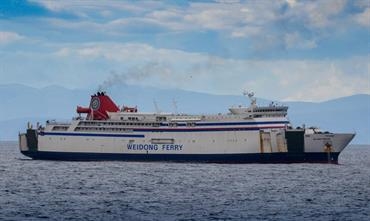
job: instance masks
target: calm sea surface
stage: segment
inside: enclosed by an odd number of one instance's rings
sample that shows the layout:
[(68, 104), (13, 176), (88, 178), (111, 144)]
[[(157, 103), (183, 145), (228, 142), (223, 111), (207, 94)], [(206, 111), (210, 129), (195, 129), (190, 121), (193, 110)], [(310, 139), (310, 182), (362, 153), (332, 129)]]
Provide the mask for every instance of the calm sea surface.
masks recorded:
[(338, 165), (316, 164), (238, 164), (231, 165), (215, 164), (99, 162), (65, 162), (29, 160), (18, 152), (17, 142), (1, 142), (0, 147), (0, 220), (38, 220), (42, 219), (59, 220), (370, 220), (370, 146), (350, 146), (340, 156)]

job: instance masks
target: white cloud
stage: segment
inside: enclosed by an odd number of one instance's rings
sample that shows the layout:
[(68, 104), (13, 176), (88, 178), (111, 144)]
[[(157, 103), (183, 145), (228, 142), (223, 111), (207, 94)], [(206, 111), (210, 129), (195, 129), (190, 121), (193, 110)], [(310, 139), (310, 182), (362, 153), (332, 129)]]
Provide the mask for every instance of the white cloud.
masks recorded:
[(305, 25), (313, 29), (320, 29), (325, 28), (329, 26), (333, 26), (336, 24), (336, 20), (335, 16), (341, 13), (344, 8), (346, 4), (346, 0), (323, 0), (319, 1), (305, 1), (295, 2), (292, 6), (287, 12), (284, 17), (289, 19), (293, 21), (299, 21)]
[[(367, 56), (333, 60), (256, 60), (228, 59), (197, 53), (191, 53), (183, 51), (157, 48), (144, 44), (89, 43), (77, 45), (73, 44), (65, 45), (53, 54), (55, 56), (44, 56), (53, 59), (54, 66), (63, 66), (63, 68), (53, 68), (49, 70), (43, 65), (45, 72), (52, 72), (57, 76), (59, 72), (63, 71), (64, 77), (56, 80), (48, 79), (48, 84), (65, 84), (71, 87), (82, 87), (86, 85), (99, 85), (110, 76), (110, 72), (124, 76), (125, 83), (164, 88), (178, 88), (195, 91), (219, 94), (240, 94), (244, 89), (253, 90), (260, 97), (281, 100), (323, 101), (328, 99), (360, 93), (370, 93), (370, 66)], [(25, 68), (29, 72), (32, 68), (25, 66), (16, 68)], [(70, 80), (78, 73), (79, 79)], [(29, 56), (30, 64), (35, 64)]]
[(257, 36), (262, 32), (262, 28), (257, 26), (248, 26), (240, 28), (239, 28), (232, 31), (231, 36), (232, 37), (237, 38), (241, 38), (249, 36)]
[(195, 62), (199, 59), (203, 58), (203, 55), (195, 53), (189, 53), (178, 50), (158, 49), (146, 44), (132, 43), (123, 44), (115, 43), (85, 43), (87, 44), (74, 45), (66, 46), (57, 51), (55, 54), (59, 56), (69, 57), (73, 57), (77, 56), (82, 58), (89, 59), (104, 58), (115, 62), (138, 63), (150, 62), (155, 60), (161, 62), (176, 63), (182, 60), (186, 60), (186, 61), (191, 63)]
[(207, 5), (207, 8), (203, 7), (203, 3), (202, 5), (192, 7), (193, 10), (189, 10), (191, 13), (184, 15), (184, 21), (191, 23), (198, 26), (213, 30), (221, 30), (228, 29), (231, 27), (235, 26), (236, 19), (241, 17), (237, 14), (231, 12), (239, 12), (235, 10), (235, 6), (228, 6), (220, 5), (222, 6), (217, 5), (213, 6)]
[[(45, 46), (38, 54), (28, 47), (27, 54), (19, 54), (12, 52), (2, 52), (0, 63), (2, 73), (9, 73), (4, 81), (27, 81), (35, 84), (61, 84), (65, 86), (79, 88), (88, 85), (98, 85), (108, 78), (110, 72), (132, 77), (125, 79), (131, 84), (139, 84), (165, 88), (170, 87), (220, 94), (239, 94), (245, 88), (255, 91), (257, 96), (275, 99), (317, 101), (359, 93), (370, 93), (369, 57), (356, 57), (352, 54), (346, 54), (339, 59), (315, 60), (259, 60), (227, 59), (209, 55), (155, 47), (142, 43), (114, 43), (107, 40), (126, 41), (126, 36), (140, 34), (140, 40), (146, 38), (158, 45), (165, 35), (159, 36), (151, 33), (147, 36), (142, 35), (148, 30), (157, 33), (182, 32), (189, 33), (211, 31), (220, 35), (220, 48), (224, 47), (221, 41), (226, 37), (244, 39), (250, 48), (275, 53), (272, 49), (297, 49), (304, 50), (318, 47), (323, 36), (327, 36), (340, 27), (347, 30), (351, 24), (368, 26), (369, 10), (365, 4), (358, 5), (360, 14), (346, 14), (344, 8), (347, 2), (343, 0), (334, 1), (330, 0), (307, 1), (281, 0), (266, 3), (262, 1), (222, 1), (218, 4), (191, 2), (184, 7), (173, 4), (167, 5), (160, 1), (134, 1), (129, 3), (120, 1), (53, 1), (43, 0), (38, 2), (54, 12), (66, 11), (78, 16), (82, 19), (42, 18), (37, 19), (49, 33), (68, 33), (71, 41), (91, 40), (89, 35), (104, 42), (77, 43), (50, 43), (45, 37)], [(0, 43), (6, 44), (20, 39), (24, 37), (14, 32), (0, 32)], [(25, 73), (35, 73), (31, 80)], [(27, 32), (39, 39), (36, 32)], [(23, 61), (21, 66), (18, 61)], [(232, 41), (236, 39), (226, 39)]]
[(294, 6), (298, 3), (297, 2), (296, 0), (286, 0), (286, 1), (290, 7), (296, 7)]
[[(75, 1), (71, 2), (67, 1), (61, 2), (43, 0), (37, 2), (42, 4), (50, 10), (55, 11), (67, 11), (85, 19), (84, 21), (72, 21), (53, 18), (48, 20), (52, 25), (68, 29), (78, 29), (82, 28), (92, 30), (96, 30), (96, 32), (106, 32), (107, 30), (111, 33), (118, 28), (135, 27), (156, 25), (170, 30), (179, 31), (190, 31), (211, 30), (223, 32), (227, 35), (234, 37), (247, 37), (259, 33), (260, 27), (273, 21), (278, 16), (274, 10), (279, 4), (260, 4), (252, 3), (244, 4), (235, 2), (221, 3), (192, 3), (187, 7), (179, 7), (175, 5), (163, 7), (162, 2), (142, 1), (134, 3), (129, 3), (113, 1), (111, 5), (94, 1), (90, 3), (90, 1)], [(97, 10), (106, 19), (102, 21), (90, 20), (86, 19), (93, 16)], [(130, 16), (121, 16), (126, 10), (131, 12)], [(112, 20), (108, 19), (112, 16)]]
[(94, 22), (83, 20), (85, 21), (76, 21), (72, 22), (61, 19), (52, 18), (48, 18), (44, 20), (49, 23), (49, 25), (52, 27), (62, 28), (66, 29), (83, 30), (93, 30), (105, 31), (104, 25)]
[(183, 16), (183, 21), (192, 24), (192, 27), (200, 27), (206, 29), (224, 32), (230, 36), (235, 37), (245, 37), (252, 36), (260, 32), (261, 27), (273, 23), (278, 17), (277, 8), (282, 4), (278, 3), (265, 4), (260, 2), (248, 2), (246, 3), (234, 3), (224, 4), (202, 3), (192, 3)]
[[(223, 1), (209, 3), (191, 2), (187, 5), (166, 4), (160, 1), (138, 1), (132, 2), (110, 1), (106, 2), (77, 0), (73, 1), (59, 1), (37, 0), (37, 2), (54, 11), (66, 11), (81, 17), (81, 20), (66, 20), (59, 18), (48, 18), (50, 25), (57, 28), (80, 30), (89, 33), (95, 33), (101, 35), (124, 36), (128, 33), (133, 34), (144, 34), (148, 32), (157, 34), (176, 33), (189, 33), (211, 31), (219, 33), (224, 37), (237, 38), (245, 38), (253, 44), (255, 49), (266, 48), (267, 50), (283, 46), (287, 49), (293, 48), (303, 50), (315, 48), (320, 41), (336, 31), (345, 31), (354, 25), (369, 25), (369, 10), (364, 8), (367, 4), (360, 4), (356, 7), (365, 11), (354, 16), (344, 10), (349, 3), (345, 0), (324, 0), (312, 1), (278, 0), (267, 3), (263, 1)], [(100, 15), (99, 19), (95, 18)]]
[(367, 8), (361, 13), (354, 15), (354, 20), (361, 25), (365, 26), (366, 27), (370, 27), (370, 6)]
[(0, 31), (0, 44), (6, 44), (16, 41), (25, 38), (17, 33), (13, 32)]
[(346, 76), (342, 73), (338, 72), (339, 73), (330, 73), (320, 76), (316, 76), (324, 79), (319, 80), (319, 79), (314, 80), (313, 82), (309, 84), (304, 86), (301, 91), (298, 91), (294, 94), (285, 98), (284, 100), (293, 100), (298, 101), (302, 100), (311, 101), (321, 101), (328, 100), (332, 98), (337, 98), (343, 96), (348, 96), (359, 93), (369, 93), (369, 86), (365, 79), (355, 78), (351, 78), (350, 76)]
[(54, 1), (46, 0), (42, 1), (38, 0), (30, 0), (31, 2), (35, 2), (41, 4), (48, 9), (52, 11), (60, 11), (66, 8), (66, 7), (65, 3), (68, 1)]
[(286, 33), (285, 36), (285, 42), (286, 48), (291, 49), (291, 48), (304, 49), (309, 49), (316, 48), (317, 46), (316, 42), (313, 40), (307, 40), (302, 38), (298, 32), (293, 32), (295, 33)]
[[(115, 10), (127, 11), (135, 13), (140, 13), (149, 10), (154, 7), (158, 7), (158, 5), (163, 5), (159, 2), (151, 1), (142, 2), (139, 4), (129, 3), (113, 0), (98, 1), (94, 0), (81, 0), (65, 1), (43, 0), (29, 0), (42, 5), (49, 10), (56, 12), (65, 11), (71, 12), (77, 15), (83, 12), (89, 12), (97, 10), (103, 12), (110, 9)], [(147, 7), (141, 7), (145, 5)]]
[(308, 61), (291, 61), (289, 62), (283, 61), (276, 63), (276, 66), (281, 68), (274, 68), (272, 72), (278, 79), (278, 87), (285, 88), (294, 88), (293, 93), (284, 95), (283, 100), (321, 101), (343, 96), (347, 96), (359, 93), (365, 93), (370, 94), (370, 75), (368, 62), (366, 57), (355, 57), (350, 59), (338, 60)]
[(70, 55), (71, 52), (69, 48), (64, 48), (66, 47), (59, 49), (58, 51), (54, 53), (54, 55), (62, 57), (66, 57)]

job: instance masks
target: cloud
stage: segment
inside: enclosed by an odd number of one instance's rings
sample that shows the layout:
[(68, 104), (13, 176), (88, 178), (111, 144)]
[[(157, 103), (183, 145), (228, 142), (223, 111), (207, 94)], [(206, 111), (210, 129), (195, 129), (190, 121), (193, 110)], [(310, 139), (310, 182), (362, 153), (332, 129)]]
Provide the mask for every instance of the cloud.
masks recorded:
[(370, 6), (367, 8), (362, 12), (355, 15), (354, 16), (354, 20), (359, 24), (366, 27), (370, 27)]
[(154, 60), (158, 60), (162, 62), (177, 63), (182, 60), (186, 60), (188, 63), (192, 63), (204, 57), (202, 54), (196, 53), (189, 53), (179, 50), (156, 48), (146, 44), (134, 43), (128, 43), (124, 44), (116, 43), (86, 43), (77, 45), (75, 44), (68, 45), (62, 48), (55, 52), (56, 55), (68, 57), (78, 57), (90, 60), (93, 59), (103, 58), (112, 61), (116, 62), (137, 63), (144, 63), (151, 62)]
[(231, 33), (231, 37), (236, 38), (243, 38), (247, 36), (258, 36), (261, 32), (262, 28), (257, 26), (250, 26), (246, 27), (243, 27), (232, 31)]
[(316, 40), (307, 40), (302, 38), (298, 32), (293, 32), (295, 33), (286, 33), (285, 36), (285, 42), (286, 48), (291, 49), (291, 48), (302, 49), (310, 49), (318, 47), (315, 41)]
[(275, 3), (267, 4), (251, 2), (244, 3), (234, 2), (228, 2), (226, 3), (217, 4), (211, 3), (191, 3), (189, 7), (183, 11), (180, 22), (188, 24), (192, 30), (201, 28), (207, 30), (211, 30), (218, 31), (232, 37), (248, 37), (260, 33), (261, 26), (273, 23), (278, 18), (277, 9), (281, 3)]
[[(156, 1), (121, 2), (113, 1), (108, 4), (94, 1), (88, 4), (84, 1), (63, 2), (47, 1), (36, 1), (53, 10), (68, 10), (72, 12), (86, 14), (82, 20), (76, 20), (50, 19), (51, 25), (67, 29), (79, 30), (83, 29), (90, 33), (99, 33), (103, 35), (114, 35), (141, 34), (154, 33), (159, 35), (173, 32), (182, 33), (188, 33), (212, 31), (225, 37), (247, 39), (258, 45), (265, 36), (275, 39), (275, 44), (270, 46), (284, 45), (289, 37), (284, 34), (297, 32), (301, 39), (305, 41), (302, 46), (295, 48), (302, 50), (313, 48), (320, 40), (337, 31), (350, 28), (355, 24), (366, 24), (366, 11), (358, 15), (356, 19), (352, 19), (352, 13), (345, 8), (351, 3), (343, 0), (295, 1), (291, 0), (287, 1), (280, 0), (267, 4), (257, 1), (238, 2), (234, 1), (224, 1), (219, 3), (211, 2), (190, 2), (185, 5), (167, 4), (164, 8), (165, 3)], [(311, 39), (314, 34), (316, 39)]]
[[(41, 15), (32, 19), (32, 26), (25, 18), (0, 20), (0, 26), (12, 31), (0, 31), (0, 44), (4, 45), (26, 38), (38, 44), (23, 41), (19, 44), (13, 44), (1, 51), (0, 70), (3, 82), (17, 82), (41, 86), (57, 84), (73, 88), (88, 87), (96, 87), (105, 81), (165, 88), (171, 87), (218, 94), (239, 94), (244, 88), (256, 91), (257, 96), (275, 99), (318, 101), (358, 93), (370, 93), (368, 51), (361, 46), (369, 36), (368, 31), (365, 35), (362, 27), (369, 27), (369, 10), (368, 1), (323, 0), (311, 1), (282, 0), (272, 1), (267, 4), (263, 1), (188, 1), (182, 4), (165, 1), (92, 1), (88, 0), (64, 1), (35, 0), (32, 4), (48, 10)], [(59, 16), (64, 14), (74, 14), (73, 19)], [(34, 73), (30, 77), (26, 73)]]
[[(357, 58), (351, 61), (335, 61), (313, 62), (303, 62), (295, 67), (296, 71), (299, 71), (299, 74), (283, 74), (278, 71), (274, 73), (280, 76), (279, 84), (284, 87), (291, 87), (296, 84), (300, 85), (300, 89), (291, 94), (282, 99), (288, 101), (293, 100), (297, 101), (301, 100), (310, 101), (322, 101), (343, 96), (348, 96), (360, 93), (370, 93), (370, 74), (366, 72), (366, 70), (352, 74), (348, 73), (341, 62), (345, 65), (349, 65), (353, 62), (358, 62)], [(362, 68), (366, 68), (366, 63), (362, 60)]]
[(39, 4), (43, 6), (47, 9), (54, 12), (58, 12), (67, 11), (72, 13), (76, 15), (94, 15), (96, 11), (100, 11), (104, 17), (118, 13), (127, 12), (136, 14), (140, 14), (151, 10), (151, 9), (159, 7), (164, 5), (159, 1), (152, 1), (130, 2), (125, 2), (113, 0), (98, 1), (92, 0), (81, 0), (65, 1), (43, 0), (29, 0), (32, 2)]
[(290, 1), (289, 6), (291, 7), (283, 14), (284, 19), (299, 21), (298, 22), (305, 25), (311, 29), (320, 29), (325, 28), (331, 26), (335, 26), (338, 19), (336, 16), (340, 14), (343, 10), (347, 2), (346, 0), (320, 0), (318, 1), (299, 1), (301, 2), (294, 1)]
[(286, 0), (287, 4), (291, 7), (296, 7), (294, 6), (298, 3), (297, 2), (296, 0)]
[[(132, 39), (134, 35), (142, 42), (169, 42), (164, 39), (174, 36), (194, 41), (196, 34), (202, 33), (208, 37), (213, 37), (217, 44), (222, 44), (227, 48), (233, 40), (244, 41), (258, 54), (264, 54), (272, 50), (291, 49), (304, 51), (314, 49), (324, 40), (335, 37), (341, 33), (347, 33), (353, 28), (360, 25), (369, 26), (369, 11), (365, 0), (361, 5), (359, 1), (353, 2), (345, 0), (322, 0), (312, 1), (278, 0), (267, 4), (262, 1), (232, 1), (202, 2), (190, 1), (185, 4), (168, 3), (160, 1), (132, 1), (128, 2), (116, 1), (93, 1), (87, 0), (63, 1), (35, 0), (33, 1), (56, 13), (64, 12), (75, 15), (77, 19), (66, 19), (56, 16), (50, 16), (44, 19), (49, 23), (50, 28), (59, 31), (62, 35), (72, 30), (86, 35), (86, 37), (95, 36), (111, 40), (124, 39)], [(350, 10), (351, 6), (357, 10)], [(174, 43), (176, 47), (180, 47)]]
[[(113, 82), (162, 88), (175, 88), (217, 94), (240, 94), (244, 89), (253, 90), (259, 96), (279, 100), (292, 100), (321, 101), (333, 98), (360, 93), (370, 93), (370, 76), (368, 59), (366, 56), (337, 59), (311, 60), (303, 59), (275, 60), (229, 59), (198, 53), (193, 53), (176, 50), (158, 48), (145, 44), (133, 44), (98, 43), (66, 44), (52, 54), (36, 55), (12, 55), (13, 59), (1, 59), (7, 63), (7, 72), (14, 74), (6, 78), (14, 78), (14, 81), (28, 81), (24, 73), (51, 73), (48, 77), (38, 78), (37, 84), (56, 84), (67, 85), (73, 88), (80, 88), (90, 84), (95, 88), (99, 85), (106, 88)], [(29, 61), (20, 67), (16, 62), (20, 60)], [(49, 65), (45, 66), (45, 59)]]
[(42, 1), (34, 0), (29, 0), (32, 2), (41, 4), (49, 10), (54, 11), (59, 11), (64, 10), (66, 5), (64, 3), (68, 1), (52, 1), (46, 0)]
[(14, 32), (0, 31), (0, 44), (7, 44), (23, 39), (24, 37), (20, 35), (19, 34)]

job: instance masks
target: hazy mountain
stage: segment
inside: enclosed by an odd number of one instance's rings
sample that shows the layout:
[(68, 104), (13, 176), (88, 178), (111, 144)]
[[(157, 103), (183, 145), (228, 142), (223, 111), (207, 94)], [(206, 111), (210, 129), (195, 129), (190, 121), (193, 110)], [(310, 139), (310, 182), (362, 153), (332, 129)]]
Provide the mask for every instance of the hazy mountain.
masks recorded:
[[(57, 86), (52, 86), (40, 89), (37, 89), (17, 84), (12, 84), (8, 85), (0, 85), (0, 98), (1, 102), (0, 115), (0, 140), (15, 140), (19, 131), (23, 131), (26, 127), (27, 121), (36, 122), (43, 122), (47, 119), (69, 120), (76, 115), (75, 110), (77, 105), (85, 106), (89, 105), (90, 97), (95, 91), (92, 89), (76, 90), (72, 90)], [(137, 106), (142, 111), (152, 112), (156, 111), (155, 104), (160, 111), (167, 112), (190, 113), (225, 113), (229, 107), (233, 105), (248, 104), (249, 102), (245, 97), (241, 96), (214, 95), (174, 89), (168, 90), (147, 87), (128, 85), (122, 85), (109, 88), (107, 92), (118, 105)], [(339, 132), (356, 132), (357, 134), (353, 143), (358, 144), (370, 144), (370, 95), (362, 95), (364, 94), (340, 98), (320, 103), (304, 102), (282, 102), (289, 106), (289, 117), (294, 126), (300, 126), (304, 124), (307, 126), (318, 126), (324, 130)], [(264, 99), (257, 99), (258, 104), (265, 104), (271, 102)]]

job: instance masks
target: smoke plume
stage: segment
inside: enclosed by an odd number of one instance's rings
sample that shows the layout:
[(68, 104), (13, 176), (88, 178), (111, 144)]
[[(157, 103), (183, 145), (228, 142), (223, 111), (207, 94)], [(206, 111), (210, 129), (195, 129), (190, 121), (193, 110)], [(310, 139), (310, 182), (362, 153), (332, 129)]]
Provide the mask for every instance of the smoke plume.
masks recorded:
[(137, 66), (129, 68), (126, 72), (118, 73), (115, 71), (111, 71), (109, 76), (103, 83), (98, 86), (98, 91), (105, 91), (111, 87), (115, 85), (126, 84), (131, 84), (140, 83), (150, 79), (159, 79), (164, 80), (173, 77), (173, 72), (172, 68), (168, 65), (163, 63), (155, 62), (151, 62), (141, 66)]

